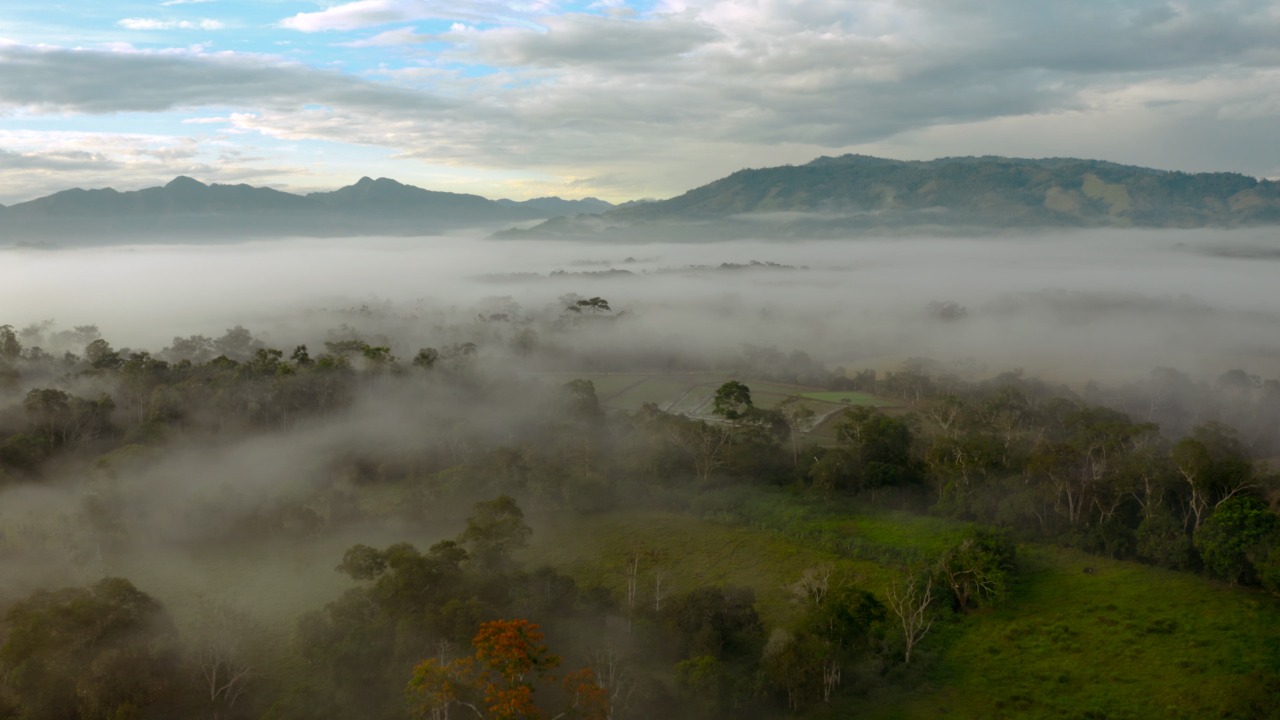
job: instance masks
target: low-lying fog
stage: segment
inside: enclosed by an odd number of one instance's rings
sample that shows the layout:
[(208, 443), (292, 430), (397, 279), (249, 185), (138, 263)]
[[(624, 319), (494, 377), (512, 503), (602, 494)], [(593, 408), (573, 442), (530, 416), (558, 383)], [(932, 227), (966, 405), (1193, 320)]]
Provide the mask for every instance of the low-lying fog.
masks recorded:
[[(846, 241), (601, 244), (497, 241), (477, 237), (285, 239), (237, 244), (0, 251), (0, 325), (11, 324), (26, 347), (85, 355), (85, 343), (100, 334), (117, 350), (160, 352), (180, 337), (219, 338), (237, 325), (285, 356), (305, 342), (318, 357), (327, 341), (352, 339), (387, 344), (406, 366), (421, 347), (456, 348), (473, 341), (494, 391), (460, 402), (448, 384), (369, 385), (340, 413), (317, 412), (281, 429), (166, 435), (163, 442), (128, 438), (65, 460), (54, 458), (38, 474), (0, 478), (0, 606), (40, 587), (83, 584), (109, 574), (125, 576), (163, 601), (183, 625), (202, 596), (237, 602), (284, 634), (298, 612), (323, 606), (352, 582), (333, 570), (344, 549), (357, 542), (380, 547), (405, 540), (424, 548), (459, 531), (470, 500), (446, 509), (439, 498), (399, 511), (338, 521), (354, 496), (353, 466), (405, 463), (411, 476), (425, 446), (443, 454), (505, 444), (508, 429), (535, 426), (557, 411), (551, 392), (576, 372), (622, 369), (725, 369), (750, 345), (802, 351), (830, 368), (896, 370), (909, 358), (931, 358), (973, 380), (1015, 368), (1056, 381), (1121, 383), (1149, 377), (1154, 368), (1175, 368), (1203, 381), (1236, 367), (1263, 378), (1280, 377), (1280, 241), (1274, 231), (1098, 232), (987, 239), (851, 239)], [(117, 391), (92, 374), (61, 377), (65, 369), (19, 377), (0, 393), (1, 408), (18, 428), (27, 391), (52, 384), (86, 399)], [(311, 508), (328, 518), (323, 533), (244, 535), (290, 508)], [(598, 297), (608, 300), (614, 322), (575, 322), (565, 305)], [(517, 345), (522, 333), (536, 334), (536, 351)], [(510, 368), (557, 374), (511, 377)], [(136, 398), (115, 413), (142, 412)], [(431, 482), (456, 483), (444, 471)], [(538, 533), (536, 502), (529, 517)]]
[[(52, 318), (60, 329), (93, 322), (116, 348), (160, 350), (178, 335), (218, 335), (239, 324), (270, 345), (290, 348), (332, 327), (332, 317), (320, 312), (370, 305), (422, 320), (413, 337), (394, 336), (400, 357), (412, 356), (414, 341), (432, 345), (430, 316), (488, 310), (526, 314), (555, 312), (563, 295), (601, 296), (632, 320), (602, 344), (647, 347), (669, 343), (690, 353), (734, 352), (744, 343), (802, 350), (833, 366), (893, 368), (907, 357), (926, 357), (996, 372), (1016, 367), (1062, 381), (1126, 379), (1162, 366), (1208, 376), (1236, 367), (1270, 378), (1280, 372), (1280, 239), (1274, 230), (1200, 231), (1101, 231), (990, 239), (852, 239), (843, 241), (625, 245), (487, 240), (479, 237), (292, 239), (209, 246), (141, 246), (49, 251), (15, 249), (0, 253), (0, 310), (15, 328)], [(717, 270), (722, 263), (748, 264), (753, 261), (788, 266)]]

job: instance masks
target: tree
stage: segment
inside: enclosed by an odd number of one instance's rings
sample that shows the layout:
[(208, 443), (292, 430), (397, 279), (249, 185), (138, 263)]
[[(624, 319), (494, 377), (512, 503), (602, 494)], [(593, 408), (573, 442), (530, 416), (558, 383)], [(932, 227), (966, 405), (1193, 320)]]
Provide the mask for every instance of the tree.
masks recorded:
[(717, 389), (713, 401), (713, 413), (735, 425), (747, 418), (754, 408), (749, 387), (737, 380), (724, 383)]
[(636, 690), (636, 682), (629, 670), (629, 662), (612, 648), (593, 653), (591, 657), (595, 681), (606, 694), (608, 705), (606, 720), (611, 720), (619, 714), (624, 713), (629, 709), (631, 699)]
[(357, 544), (346, 551), (337, 570), (361, 582), (319, 610), (305, 614), (297, 624), (298, 650), (312, 668), (316, 683), (312, 693), (314, 701), (334, 707), (326, 717), (392, 718), (403, 716), (403, 686), (408, 672), (422, 657), (422, 650), (441, 641), (464, 642), (473, 635), (478, 624), (499, 614), (492, 606), (470, 595), (471, 588), (463, 566), (467, 553), (453, 541), (441, 541), (424, 553), (405, 542), (379, 549)]
[(5, 635), (0, 650), (0, 677), (6, 678), (0, 692), (24, 710), (20, 717), (35, 719), (105, 720), (140, 717), (144, 709), (156, 707), (167, 700), (171, 689), (176, 685), (175, 671), (181, 667), (173, 650), (175, 634), (171, 620), (159, 603), (123, 578), (106, 578), (89, 587), (37, 592), (10, 607), (4, 617)]
[(1195, 427), (1191, 436), (1176, 443), (1172, 450), (1172, 457), (1179, 475), (1186, 482), (1190, 529), (1194, 533), (1218, 504), (1256, 487), (1254, 469), (1247, 452), (1231, 429), (1216, 423), (1207, 423)]
[(846, 452), (849, 460), (848, 476), (857, 489), (873, 489), (881, 487), (901, 485), (915, 476), (910, 451), (914, 436), (907, 419), (890, 417), (876, 408), (864, 406), (845, 411), (843, 418), (836, 426), (837, 437), (841, 440), (841, 449)]
[(111, 398), (103, 394), (97, 401), (74, 397), (63, 391), (52, 388), (37, 388), (28, 392), (23, 401), (23, 406), (33, 425), (33, 434), (44, 438), (48, 453), (65, 443), (95, 438), (106, 430), (110, 423), (110, 414), (116, 408)]
[(779, 407), (788, 426), (794, 466), (799, 466), (799, 434), (806, 429), (815, 415), (814, 411), (806, 405), (802, 404), (797, 396), (791, 396), (784, 400)]
[(215, 720), (229, 715), (259, 672), (258, 663), (262, 649), (258, 644), (262, 636), (262, 629), (250, 614), (241, 608), (228, 602), (205, 599), (198, 604), (196, 618), (191, 635), (187, 640), (195, 664), (199, 669)]
[(725, 463), (725, 449), (731, 438), (731, 434), (728, 429), (699, 420), (690, 420), (680, 418), (669, 426), (670, 439), (672, 443), (685, 451), (692, 461), (697, 478), (704, 482), (710, 479), (711, 475)]
[(834, 577), (820, 604), (815, 604), (803, 618), (798, 635), (812, 638), (810, 653), (820, 661), (821, 679), (821, 698), (824, 703), (829, 703), (835, 691), (843, 682), (844, 670), (866, 651), (873, 633), (886, 617), (886, 607), (872, 594), (858, 587), (848, 578)]
[(534, 697), (541, 684), (557, 684), (565, 697), (563, 707), (550, 718), (581, 718), (585, 720), (603, 720), (609, 716), (608, 693), (597, 683), (592, 669), (582, 668), (557, 679), (552, 673), (561, 663), (561, 659), (550, 651), (538, 625), (523, 619), (484, 622), (472, 640), (473, 654), (447, 663), (435, 658), (424, 660), (415, 667), (406, 690), (415, 717), (444, 718), (451, 706), (466, 707), (482, 720), (537, 720), (549, 716), (536, 703)]
[(1175, 570), (1189, 570), (1197, 565), (1197, 553), (1183, 521), (1166, 508), (1157, 508), (1149, 513), (1138, 526), (1136, 533), (1136, 551), (1139, 558), (1159, 566)]
[(472, 561), (484, 569), (500, 571), (510, 567), (512, 552), (525, 547), (532, 530), (524, 523), (523, 513), (513, 498), (505, 494), (490, 501), (476, 503), (473, 507), (473, 516), (467, 519), (467, 527), (457, 540), (469, 549)]
[(843, 681), (845, 670), (860, 660), (868, 649), (873, 635), (886, 616), (885, 606), (871, 594), (860, 588), (846, 575), (838, 573), (828, 564), (805, 570), (797, 582), (789, 587), (803, 607), (798, 623), (789, 631), (774, 634), (764, 649), (765, 669), (775, 687), (786, 691), (789, 708), (796, 709), (808, 702), (819, 701), (828, 704)]
[(412, 360), (412, 365), (427, 370), (431, 370), (439, 359), (440, 353), (434, 348), (427, 347), (419, 350)]
[(10, 363), (16, 361), (20, 356), (22, 351), (22, 347), (11, 324), (0, 325), (0, 359)]
[(195, 364), (203, 364), (215, 356), (213, 340), (203, 335), (192, 335), (185, 338), (175, 336), (169, 347), (161, 351), (160, 355), (175, 363), (182, 360), (188, 360)]
[(1260, 578), (1254, 563), (1263, 563), (1275, 544), (1275, 536), (1280, 527), (1280, 520), (1260, 499), (1250, 496), (1240, 496), (1228, 499), (1218, 504), (1211, 515), (1195, 533), (1194, 541), (1207, 569), (1232, 583), (1257, 584)]
[(254, 338), (248, 330), (239, 324), (225, 331), (223, 336), (213, 341), (213, 349), (218, 353), (229, 358), (242, 361), (252, 356), (253, 352), (262, 347), (262, 343)]
[(570, 418), (581, 423), (594, 424), (599, 423), (604, 417), (604, 413), (600, 405), (593, 382), (585, 379), (573, 379), (562, 386), (562, 396), (563, 410)]
[(951, 589), (955, 606), (958, 610), (965, 611), (976, 605), (987, 605), (994, 602), (1007, 591), (1012, 577), (1016, 552), (1014, 545), (1002, 535), (991, 531), (976, 529), (971, 531), (958, 543), (945, 552), (937, 564), (939, 574), (947, 586)]
[(565, 307), (566, 311), (579, 314), (585, 310), (594, 315), (604, 312), (611, 312), (612, 310), (607, 300), (600, 297), (594, 297), (587, 299), (577, 299)]
[(114, 369), (120, 367), (123, 363), (122, 359), (106, 340), (99, 338), (89, 343), (85, 348), (85, 357), (94, 369)]
[(930, 608), (933, 601), (933, 581), (931, 577), (912, 572), (902, 583), (891, 587), (888, 591), (889, 607), (898, 618), (903, 632), (905, 646), (904, 663), (909, 665), (914, 647), (931, 629), (934, 619), (930, 612)]

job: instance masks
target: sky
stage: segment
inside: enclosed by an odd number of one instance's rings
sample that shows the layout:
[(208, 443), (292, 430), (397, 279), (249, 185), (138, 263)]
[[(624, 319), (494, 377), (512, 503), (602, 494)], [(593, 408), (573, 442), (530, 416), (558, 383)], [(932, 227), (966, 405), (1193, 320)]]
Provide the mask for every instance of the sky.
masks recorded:
[(521, 199), (551, 195), (623, 200), (673, 196), (742, 168), (804, 163), (818, 156), (855, 152), (906, 159), (977, 155), (1085, 157), (1183, 171), (1233, 171), (1260, 177), (1280, 177), (1280, 0), (1028, 2), (1024, 0), (539, 0), (496, 2), (488, 0), (4, 0), (0, 5), (0, 204), (11, 204), (72, 187), (142, 188), (186, 174), (206, 182), (253, 184), (297, 192), (339, 188), (365, 176), (388, 177), (430, 189)]

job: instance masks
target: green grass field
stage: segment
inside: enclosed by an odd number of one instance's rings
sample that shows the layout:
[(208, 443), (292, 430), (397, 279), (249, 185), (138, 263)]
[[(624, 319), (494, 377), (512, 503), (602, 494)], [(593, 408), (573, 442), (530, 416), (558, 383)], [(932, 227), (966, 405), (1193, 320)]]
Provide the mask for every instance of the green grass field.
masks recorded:
[[(1280, 600), (1257, 591), (1231, 587), (1202, 577), (1097, 557), (1052, 546), (1020, 545), (1020, 575), (1013, 592), (996, 608), (943, 618), (920, 647), (913, 668), (895, 670), (898, 680), (851, 703), (813, 710), (811, 717), (932, 718), (1230, 718), (1273, 717), (1248, 708), (1260, 692), (1256, 677), (1280, 673)], [(776, 493), (749, 493), (712, 502), (707, 517), (659, 512), (616, 512), (539, 525), (526, 560), (556, 565), (586, 585), (602, 585), (620, 594), (625, 585), (626, 558), (638, 549), (652, 554), (641, 566), (641, 602), (650, 601), (653, 568), (662, 566), (675, 592), (705, 584), (748, 585), (755, 589), (762, 618), (769, 624), (789, 621), (795, 608), (787, 587), (807, 568), (826, 563), (845, 570), (881, 598), (909, 559), (935, 556), (964, 532), (965, 524), (902, 512), (854, 512)]]
[(687, 516), (653, 511), (586, 516), (537, 528), (525, 561), (531, 564), (550, 564), (575, 577), (582, 586), (606, 586), (617, 598), (625, 595), (628, 559), (637, 551), (648, 554), (640, 565), (641, 602), (652, 602), (652, 584), (655, 570), (661, 568), (672, 592), (687, 591), (703, 585), (746, 585), (757, 592), (758, 608), (767, 622), (779, 622), (791, 617), (790, 595), (783, 585), (798, 579), (803, 569), (840, 560), (833, 554), (803, 547), (748, 529), (706, 522)]
[(992, 611), (973, 615), (952, 626), (930, 677), (932, 690), (877, 709), (876, 718), (1106, 718), (1110, 719), (1258, 717), (1248, 706), (1260, 691), (1250, 673), (1280, 673), (1280, 601), (1255, 590), (1228, 587), (1215, 581), (1128, 562), (1109, 561), (1062, 548), (1021, 547), (1023, 575), (1008, 600)]

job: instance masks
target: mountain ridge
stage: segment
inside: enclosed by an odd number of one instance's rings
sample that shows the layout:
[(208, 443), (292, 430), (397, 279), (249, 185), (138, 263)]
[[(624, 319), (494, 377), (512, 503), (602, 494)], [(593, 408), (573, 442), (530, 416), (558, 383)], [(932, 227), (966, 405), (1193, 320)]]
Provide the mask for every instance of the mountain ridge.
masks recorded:
[(257, 236), (429, 235), (460, 228), (512, 224), (548, 218), (564, 212), (585, 213), (602, 212), (614, 206), (598, 199), (570, 200), (543, 197), (528, 201), (492, 200), (477, 195), (428, 190), (389, 179), (364, 177), (353, 184), (335, 190), (298, 194), (244, 184), (208, 184), (181, 174), (164, 185), (126, 191), (109, 188), (72, 188), (6, 207), (0, 205), (0, 243), (31, 241), (78, 245), (109, 244), (123, 238), (132, 241), (199, 239), (240, 239)]
[(963, 156), (908, 161), (849, 154), (819, 157), (804, 164), (742, 169), (669, 199), (613, 204), (594, 198), (572, 200), (550, 197), (519, 201), (424, 189), (388, 178), (365, 177), (346, 187), (301, 195), (244, 184), (206, 184), (183, 174), (164, 185), (130, 191), (74, 188), (6, 207), (0, 205), (0, 243), (32, 240), (79, 245), (133, 241), (232, 240), (283, 235), (321, 237), (372, 235), (426, 236), (457, 229), (505, 226), (495, 238), (532, 238), (716, 240), (745, 237), (820, 238), (892, 233), (968, 234), (1034, 229), (1239, 227), (1280, 224), (1280, 183), (1229, 172), (1188, 173), (1079, 158), (1011, 158), (1000, 156)]
[(1235, 227), (1280, 223), (1280, 183), (1233, 173), (1189, 173), (1075, 158), (948, 157), (930, 160), (904, 161), (862, 155), (822, 156), (806, 164), (743, 169), (667, 200), (613, 209), (593, 218), (553, 218), (536, 227), (499, 233), (499, 237), (580, 236), (634, 237), (659, 232), (672, 239), (724, 239), (736, 237), (834, 237), (864, 233), (901, 233), (917, 229), (933, 233), (965, 233), (1018, 229), (1128, 227), (1164, 228)]

